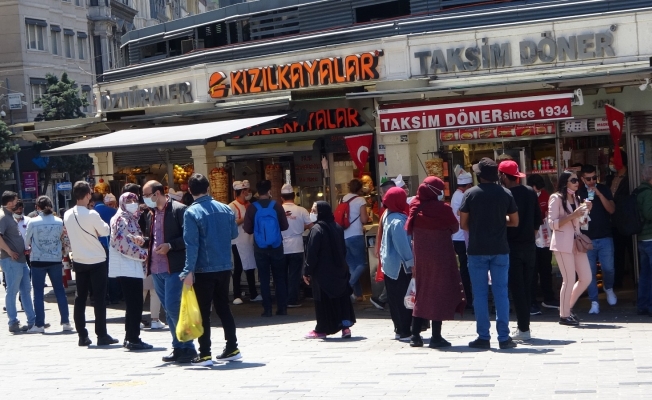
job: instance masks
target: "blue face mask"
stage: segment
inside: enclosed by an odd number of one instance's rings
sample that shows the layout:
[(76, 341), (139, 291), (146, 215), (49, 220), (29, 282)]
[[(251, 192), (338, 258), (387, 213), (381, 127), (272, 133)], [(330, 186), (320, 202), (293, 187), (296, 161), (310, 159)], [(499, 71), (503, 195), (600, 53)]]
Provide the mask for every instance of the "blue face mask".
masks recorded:
[(144, 201), (147, 206), (151, 208), (155, 208), (157, 205), (155, 201), (150, 197), (144, 197)]

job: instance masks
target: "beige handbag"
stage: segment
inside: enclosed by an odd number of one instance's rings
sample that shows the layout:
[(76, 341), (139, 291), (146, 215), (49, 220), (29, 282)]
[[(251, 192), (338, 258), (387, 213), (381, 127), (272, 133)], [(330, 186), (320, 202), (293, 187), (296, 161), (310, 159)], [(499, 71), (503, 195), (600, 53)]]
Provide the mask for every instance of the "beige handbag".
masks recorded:
[(576, 233), (574, 238), (574, 242), (575, 250), (579, 253), (587, 253), (588, 251), (593, 249), (592, 241), (591, 240), (587, 235), (580, 233)]

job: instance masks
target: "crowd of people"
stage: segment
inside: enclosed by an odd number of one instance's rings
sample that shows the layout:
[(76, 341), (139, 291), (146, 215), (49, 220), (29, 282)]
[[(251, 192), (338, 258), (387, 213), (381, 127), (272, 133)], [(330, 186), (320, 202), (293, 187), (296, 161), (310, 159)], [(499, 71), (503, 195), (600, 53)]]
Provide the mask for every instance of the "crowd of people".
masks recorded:
[[(34, 217), (23, 216), (23, 205), (15, 192), (3, 192), (0, 219), (1, 262), (7, 290), (6, 303), (10, 332), (44, 333), (46, 327), (43, 301), (46, 274), (53, 286), (63, 331), (77, 331), (79, 347), (92, 345), (85, 319), (86, 300), (91, 295), (98, 347), (120, 343), (107, 332), (106, 305), (122, 298), (125, 303), (124, 348), (135, 351), (153, 348), (140, 339), (144, 298), (149, 292), (153, 330), (166, 326), (157, 318), (162, 305), (172, 338), (172, 351), (163, 361), (212, 366), (211, 315), (213, 308), (221, 322), (227, 344), (216, 359), (225, 362), (241, 358), (231, 306), (243, 304), (242, 272), (246, 277), (249, 301), (262, 303), (262, 317), (272, 317), (275, 300), (277, 316), (287, 315), (288, 308), (301, 307), (299, 292), (302, 283), (312, 288), (317, 324), (304, 338), (319, 339), (341, 332), (342, 338), (349, 338), (356, 320), (353, 303), (362, 299), (360, 280), (367, 263), (364, 227), (369, 221), (363, 180), (351, 179), (348, 192), (334, 210), (328, 202), (316, 202), (309, 211), (295, 204), (295, 193), (288, 183), (281, 188), (281, 199), (271, 198), (271, 181), (263, 180), (256, 184), (257, 199), (253, 200), (249, 181), (233, 181), (234, 201), (226, 205), (209, 196), (209, 180), (201, 174), (193, 174), (187, 183), (192, 203), (169, 191), (159, 181), (149, 181), (142, 187), (128, 183), (120, 196), (95, 194), (87, 181), (76, 182), (71, 193), (76, 204), (60, 218), (55, 215), (50, 197), (39, 196)], [(515, 161), (484, 158), (472, 167), (479, 183), (474, 186), (472, 173), (457, 169), (457, 188), (449, 204), (444, 202), (445, 183), (437, 177), (426, 177), (411, 198), (402, 179), (391, 180), (380, 186), (381, 201), (376, 248), (384, 289), (380, 297), (371, 299), (377, 308), (388, 304), (396, 339), (417, 347), (425, 346), (421, 333), (431, 328), (430, 349), (452, 346), (442, 335), (442, 323), (472, 309), (476, 320), (477, 338), (468, 344), (471, 348), (490, 349), (490, 303), (495, 309), (499, 349), (516, 348), (516, 341), (531, 340), (530, 317), (541, 313), (536, 296), (540, 285), (545, 308), (559, 308), (559, 325), (577, 326), (580, 322), (572, 307), (587, 288), (591, 306), (589, 313), (599, 313), (597, 274), (598, 261), (608, 304), (616, 305), (613, 215), (616, 210), (615, 197), (624, 179), (607, 186), (597, 183), (596, 168), (590, 165), (561, 173), (555, 193), (547, 194), (542, 177), (535, 174), (526, 178)], [(639, 315), (652, 313), (652, 164), (643, 170), (643, 184), (633, 193), (642, 219), (639, 246), (641, 270), (638, 303)], [(193, 341), (180, 341), (176, 336), (183, 286), (194, 286), (204, 330), (196, 348)], [(74, 329), (70, 322), (68, 304), (62, 281), (64, 258), (71, 254), (76, 278), (76, 293), (73, 310)], [(558, 298), (552, 288), (552, 254), (555, 258), (563, 280)], [(17, 318), (16, 298), (19, 294), (27, 321), (22, 326)], [(516, 327), (511, 333), (509, 327), (510, 300), (516, 315)], [(411, 289), (415, 294), (412, 306), (403, 300)], [(255, 283), (257, 269), (260, 294)], [(310, 232), (304, 245), (304, 231)]]

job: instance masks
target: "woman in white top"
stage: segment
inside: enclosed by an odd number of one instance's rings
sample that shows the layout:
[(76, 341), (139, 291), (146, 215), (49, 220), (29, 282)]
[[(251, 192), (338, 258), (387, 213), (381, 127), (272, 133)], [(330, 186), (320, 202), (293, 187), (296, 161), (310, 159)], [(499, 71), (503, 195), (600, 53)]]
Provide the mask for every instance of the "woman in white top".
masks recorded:
[(358, 301), (362, 301), (362, 290), (359, 279), (365, 269), (366, 261), (366, 247), (363, 229), (363, 225), (367, 223), (369, 218), (366, 209), (366, 201), (360, 194), (363, 185), (360, 179), (353, 179), (348, 183), (349, 193), (342, 198), (342, 202), (349, 202), (349, 219), (350, 225), (348, 229), (344, 230), (344, 235), (346, 246), (346, 261), (349, 267), (351, 277), (349, 283), (353, 290), (353, 297)]
[(126, 334), (123, 346), (130, 350), (146, 350), (154, 347), (145, 343), (140, 339), (140, 323), (142, 316), (144, 264), (147, 258), (147, 249), (143, 248), (144, 240), (138, 222), (141, 213), (138, 202), (138, 195), (128, 192), (121, 195), (119, 201), (119, 210), (111, 220), (111, 230), (109, 252), (109, 277), (117, 277), (121, 285), (126, 304), (125, 327)]

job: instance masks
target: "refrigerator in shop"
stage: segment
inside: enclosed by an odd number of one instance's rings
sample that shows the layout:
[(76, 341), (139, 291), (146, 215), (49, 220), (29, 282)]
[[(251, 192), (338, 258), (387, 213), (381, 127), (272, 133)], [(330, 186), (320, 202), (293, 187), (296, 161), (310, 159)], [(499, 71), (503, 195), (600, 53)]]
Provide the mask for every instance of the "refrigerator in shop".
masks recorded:
[(517, 162), (519, 166), (519, 170), (523, 173), (526, 173), (530, 170), (529, 165), (529, 148), (526, 152), (526, 148), (521, 147), (519, 148), (512, 148), (508, 149), (502, 148), (494, 150), (494, 158), (498, 164), (502, 158), (500, 157), (504, 155), (511, 157), (511, 159)]
[(444, 160), (446, 160), (447, 172), (442, 179), (445, 184), (445, 195), (446, 199), (450, 200), (451, 196), (455, 191), (457, 187), (457, 182), (455, 172), (455, 167), (458, 165), (463, 169), (468, 172), (472, 172), (470, 166), (468, 168), (465, 164), (465, 155), (464, 151), (452, 151), (446, 152), (443, 156)]

